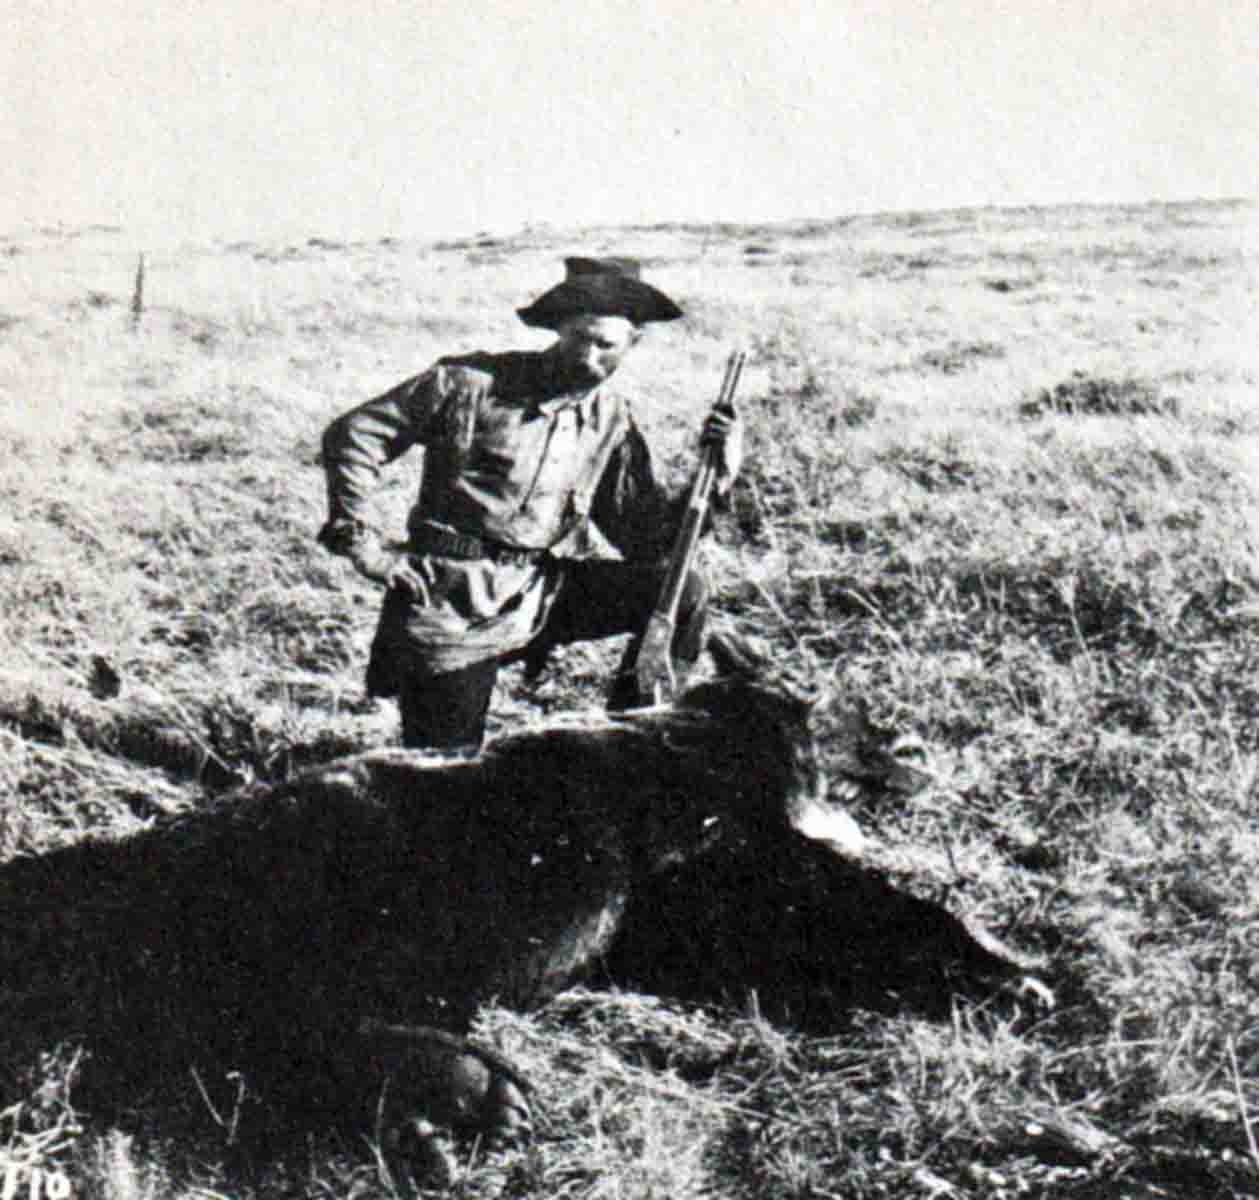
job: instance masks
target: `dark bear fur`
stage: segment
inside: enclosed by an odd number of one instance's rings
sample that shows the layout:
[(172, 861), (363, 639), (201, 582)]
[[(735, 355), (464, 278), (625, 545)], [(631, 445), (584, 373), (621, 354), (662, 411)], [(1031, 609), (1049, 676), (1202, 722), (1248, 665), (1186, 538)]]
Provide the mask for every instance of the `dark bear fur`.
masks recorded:
[[(462, 1032), (478, 1006), (492, 1000), (527, 1009), (608, 965), (644, 986), (713, 1000), (751, 986), (782, 989), (784, 1015), (804, 1009), (808, 1025), (842, 992), (857, 946), (844, 931), (870, 927), (872, 886), (896, 936), (913, 931), (926, 956), (974, 957), (974, 941), (941, 909), (922, 923), (923, 903), (887, 904), (891, 890), (796, 831), (802, 820), (813, 832), (832, 817), (805, 701), (737, 673), (692, 689), (673, 708), (567, 722), (502, 738), (472, 763), (435, 760), (403, 750), (369, 752), (314, 769), (281, 786), (236, 792), (119, 842), (89, 842), (0, 868), (0, 1062), (12, 1063), (23, 1049), (69, 1040), (88, 1044), (100, 1087), (86, 1102), (120, 1105), (198, 1080), (245, 1076), (253, 1094), (320, 1119), (353, 1108), (368, 1112), (384, 1088), (413, 1115), (434, 1111), (442, 1121), (517, 1131), (528, 1124), (527, 1088), (508, 1065), (439, 1031)], [(855, 776), (904, 787), (905, 771), (877, 745), (859, 712), (846, 725)], [(981, 964), (988, 973), (1017, 970), (1013, 961), (989, 954)]]

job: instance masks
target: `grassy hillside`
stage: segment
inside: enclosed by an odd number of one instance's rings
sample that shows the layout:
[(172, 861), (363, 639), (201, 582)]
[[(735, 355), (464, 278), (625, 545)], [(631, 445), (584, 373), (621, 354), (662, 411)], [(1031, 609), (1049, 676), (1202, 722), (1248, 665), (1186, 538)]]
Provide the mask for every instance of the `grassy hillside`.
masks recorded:
[[(708, 557), (725, 617), (758, 629), (791, 672), (867, 695), (876, 717), (924, 740), (938, 786), (898, 807), (855, 813), (890, 868), (1047, 958), (1061, 994), (1056, 1009), (957, 1006), (952, 1022), (860, 1013), (831, 1039), (806, 1039), (745, 1012), (692, 1012), (644, 997), (573, 994), (536, 1019), (487, 1009), (480, 1026), (537, 1078), (550, 1119), (528, 1154), (461, 1153), (456, 1191), (464, 1196), (1259, 1196), (1259, 834), (1259, 450), (1256, 210), (1245, 203), (902, 214), (768, 227), (703, 226), (552, 231), (442, 243), (193, 246), (146, 254), (143, 313), (131, 314), (138, 246), (117, 230), (35, 231), (0, 239), (0, 857), (11, 858), (89, 835), (117, 837), (234, 779), (283, 776), (302, 762), (392, 739), (395, 713), (363, 699), (360, 679), (378, 596), (312, 542), (324, 512), (317, 438), (331, 417), (451, 351), (544, 345), (512, 313), (558, 277), (564, 253), (635, 253), (689, 317), (648, 337), (620, 376), (669, 476), (682, 481), (729, 349), (745, 346), (749, 463)], [(29, 1045), (28, 1063), (0, 1063), (0, 1155), (66, 1172), (77, 1196), (386, 1195), (407, 1191), (364, 1147), (328, 1142), (295, 1162), (250, 1168), (235, 1161), (232, 1114), (214, 1111), (188, 1141), (160, 1141), (139, 1097), (135, 1129), (105, 1129), (75, 1108), (73, 1049)], [(572, 648), (536, 690), (509, 675), (492, 711), (496, 728), (595, 703), (611, 650)], [(393, 467), (378, 499), (381, 523), (399, 530), (420, 462)], [(38, 995), (35, 981), (1, 980), (3, 1006)]]

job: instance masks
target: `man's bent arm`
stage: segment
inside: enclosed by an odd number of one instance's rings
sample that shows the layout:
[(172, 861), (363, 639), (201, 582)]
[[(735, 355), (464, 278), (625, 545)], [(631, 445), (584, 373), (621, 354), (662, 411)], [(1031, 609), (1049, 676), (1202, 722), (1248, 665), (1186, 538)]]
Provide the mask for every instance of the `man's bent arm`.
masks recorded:
[(450, 394), (445, 372), (439, 366), (410, 379), (387, 392), (343, 414), (326, 428), (322, 442), (322, 459), (327, 479), (328, 519), (318, 535), (318, 541), (333, 553), (356, 558), (368, 555), (378, 549), (378, 539), (367, 523), (368, 501), (383, 466), (431, 436), (436, 419)]

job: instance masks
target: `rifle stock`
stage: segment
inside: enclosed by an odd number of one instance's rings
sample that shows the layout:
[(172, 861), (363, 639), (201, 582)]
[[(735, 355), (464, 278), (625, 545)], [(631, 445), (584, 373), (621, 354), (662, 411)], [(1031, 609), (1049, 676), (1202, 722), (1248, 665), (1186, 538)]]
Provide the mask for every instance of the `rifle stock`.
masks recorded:
[[(635, 671), (639, 694), (647, 703), (658, 704), (671, 700), (677, 689), (671, 650), (677, 610), (686, 578), (692, 566), (717, 473), (716, 450), (705, 446), (690, 492), (686, 509), (670, 556), (669, 567), (656, 604), (646, 626), (636, 660)], [(715, 408), (731, 407), (745, 361), (745, 355), (741, 350), (730, 354)]]

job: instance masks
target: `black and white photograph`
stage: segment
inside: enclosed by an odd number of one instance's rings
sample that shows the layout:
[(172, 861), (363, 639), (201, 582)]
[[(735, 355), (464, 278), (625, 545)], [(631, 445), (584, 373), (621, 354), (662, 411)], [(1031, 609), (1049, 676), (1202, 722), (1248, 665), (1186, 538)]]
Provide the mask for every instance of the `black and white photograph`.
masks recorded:
[(0, 0), (0, 1200), (1259, 1200), (1259, 25), (1245, 5), (1164, 0), (622, 0), (578, 5), (518, 0)]

